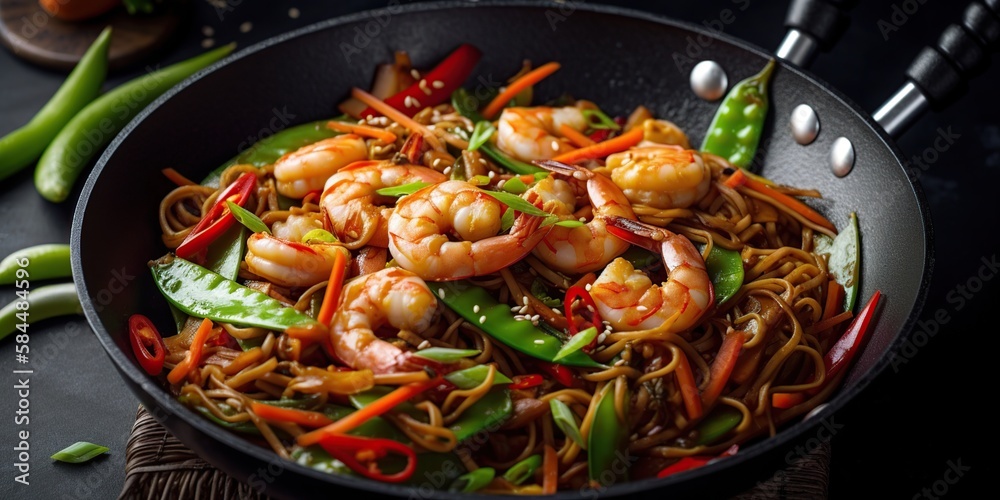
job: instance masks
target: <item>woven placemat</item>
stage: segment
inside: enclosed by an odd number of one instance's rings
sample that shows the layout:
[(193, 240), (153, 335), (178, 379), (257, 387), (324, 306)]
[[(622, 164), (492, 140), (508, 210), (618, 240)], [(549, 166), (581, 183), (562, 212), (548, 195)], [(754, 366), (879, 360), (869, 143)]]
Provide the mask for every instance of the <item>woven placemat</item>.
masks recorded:
[[(215, 500), (243, 499), (252, 500), (267, 500), (265, 496), (249, 486), (234, 479), (201, 459), (160, 425), (145, 408), (140, 406), (126, 448), (126, 480), (118, 500), (182, 500), (186, 499)], [(827, 442), (821, 440), (819, 445), (798, 457), (768, 480), (762, 482), (736, 498), (740, 500), (811, 499), (826, 499), (828, 490), (829, 478), (830, 448)]]

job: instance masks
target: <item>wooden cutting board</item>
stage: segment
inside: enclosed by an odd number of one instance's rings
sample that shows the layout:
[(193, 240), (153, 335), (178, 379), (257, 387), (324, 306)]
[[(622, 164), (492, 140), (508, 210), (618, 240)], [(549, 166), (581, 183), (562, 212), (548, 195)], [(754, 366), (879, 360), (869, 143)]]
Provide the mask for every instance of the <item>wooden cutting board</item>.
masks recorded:
[(136, 62), (164, 45), (176, 30), (190, 2), (169, 2), (172, 7), (154, 15), (144, 15), (130, 16), (121, 5), (107, 13), (92, 19), (79, 22), (65, 22), (53, 17), (39, 6), (38, 0), (0, 0), (0, 43), (17, 56), (40, 66), (69, 72), (105, 26), (113, 26), (113, 36), (109, 51), (110, 69), (118, 69)]

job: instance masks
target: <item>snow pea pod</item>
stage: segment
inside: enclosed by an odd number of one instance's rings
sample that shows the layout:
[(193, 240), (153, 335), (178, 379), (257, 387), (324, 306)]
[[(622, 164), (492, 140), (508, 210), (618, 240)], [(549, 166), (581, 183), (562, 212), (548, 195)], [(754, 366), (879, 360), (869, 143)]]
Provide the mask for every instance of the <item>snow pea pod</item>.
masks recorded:
[(54, 317), (75, 314), (82, 314), (82, 308), (74, 283), (55, 284), (28, 290), (19, 290), (17, 299), (9, 303), (0, 310), (0, 340), (17, 330), (27, 334), (28, 325)]
[[(620, 421), (614, 403), (614, 384), (608, 383), (600, 395), (600, 400), (597, 404), (594, 420), (588, 433), (588, 443), (587, 450), (589, 478), (593, 481), (597, 481), (606, 486), (622, 481), (627, 481), (627, 474), (630, 463), (628, 459), (628, 431), (627, 414), (625, 422)], [(626, 404), (625, 411), (629, 408)]]
[(849, 224), (833, 239), (823, 234), (817, 233), (814, 237), (815, 253), (828, 255), (828, 266), (830, 275), (844, 288), (845, 293), (843, 307), (843, 311), (852, 311), (854, 307), (857, 297), (860, 263), (860, 236), (856, 212), (851, 212)]
[(724, 158), (737, 167), (745, 168), (750, 165), (756, 153), (769, 106), (768, 89), (769, 81), (776, 65), (772, 58), (760, 72), (736, 84), (727, 94), (714, 116), (701, 147), (702, 151), (714, 154)]
[[(483, 383), (489, 371), (488, 365), (477, 365), (472, 367), (450, 373), (444, 376), (445, 380), (450, 382), (460, 389), (470, 389), (478, 386)], [(498, 371), (494, 374), (494, 380), (493, 385), (508, 384), (512, 383), (512, 380)]]
[[(714, 288), (716, 304), (721, 304), (737, 293), (744, 282), (744, 270), (742, 258), (739, 252), (713, 245), (706, 261), (706, 268)], [(703, 249), (703, 244), (698, 246)]]
[(35, 184), (38, 191), (43, 197), (53, 202), (62, 202), (68, 197), (75, 181), (85, 167), (139, 111), (143, 109), (164, 92), (197, 71), (217, 61), (230, 53), (236, 45), (229, 44), (130, 81), (108, 92), (90, 103), (71, 119), (52, 141), (41, 157), (35, 171)]
[(484, 289), (464, 281), (437, 282), (429, 285), (438, 295), (442, 302), (465, 319), (482, 329), (493, 338), (514, 349), (541, 360), (564, 365), (589, 368), (602, 368), (603, 366), (581, 351), (577, 351), (556, 361), (554, 359), (562, 347), (562, 341), (529, 322), (515, 320), (513, 314), (508, 306), (501, 304)]
[[(29, 278), (34, 281), (68, 277), (72, 275), (70, 261), (70, 246), (65, 244), (42, 244), (15, 251), (0, 262), (0, 285), (6, 285), (13, 284), (20, 275), (25, 278)], [(17, 272), (24, 268), (22, 273)]]
[(710, 444), (739, 425), (744, 415), (737, 409), (731, 406), (725, 405), (719, 405), (712, 413), (696, 426), (697, 445), (706, 445)]
[(103, 30), (81, 58), (70, 74), (58, 90), (28, 124), (0, 138), (0, 180), (5, 178), (21, 170), (39, 157), (60, 131), (82, 109), (98, 96), (106, 75), (108, 49), (111, 39), (112, 28), (108, 27)]
[(319, 324), (316, 320), (287, 306), (265, 294), (240, 285), (203, 267), (172, 255), (150, 263), (155, 283), (167, 300), (183, 312), (199, 318), (209, 318), (215, 321), (243, 326), (252, 326), (282, 332), (291, 327), (309, 327)]
[(241, 225), (234, 224), (208, 247), (205, 267), (214, 272), (230, 280), (236, 281), (240, 268), (240, 264), (243, 260), (246, 249), (246, 243), (249, 236), (247, 229)]

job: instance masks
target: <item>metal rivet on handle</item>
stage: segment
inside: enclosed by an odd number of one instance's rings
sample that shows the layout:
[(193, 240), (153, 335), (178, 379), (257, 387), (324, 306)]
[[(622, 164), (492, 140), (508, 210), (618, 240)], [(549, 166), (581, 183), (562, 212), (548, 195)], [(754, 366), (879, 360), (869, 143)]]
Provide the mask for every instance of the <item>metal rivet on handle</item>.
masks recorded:
[(790, 117), (790, 126), (793, 138), (798, 144), (805, 145), (812, 143), (816, 138), (820, 129), (820, 124), (818, 116), (813, 108), (806, 104), (801, 104), (795, 107)]
[(855, 160), (855, 152), (852, 143), (845, 137), (839, 137), (833, 143), (830, 154), (831, 167), (834, 174), (839, 177), (844, 177), (852, 170)]
[(716, 62), (710, 60), (706, 60), (697, 64), (692, 70), (690, 76), (690, 84), (694, 93), (701, 98), (707, 101), (714, 101), (719, 99), (724, 96), (728, 86), (728, 78), (722, 67)]

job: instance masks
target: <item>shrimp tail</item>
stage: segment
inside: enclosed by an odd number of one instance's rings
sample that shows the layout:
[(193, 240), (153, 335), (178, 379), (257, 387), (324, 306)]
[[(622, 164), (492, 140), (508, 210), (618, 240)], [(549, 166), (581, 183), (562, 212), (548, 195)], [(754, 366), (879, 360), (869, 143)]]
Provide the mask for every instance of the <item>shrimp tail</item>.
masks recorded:
[(537, 166), (556, 174), (574, 178), (578, 180), (590, 180), (596, 173), (584, 167), (571, 165), (553, 160), (537, 160), (532, 162)]
[(611, 234), (628, 242), (654, 252), (659, 252), (663, 242), (666, 238), (664, 231), (657, 227), (648, 225), (640, 222), (617, 216), (608, 216), (604, 218), (607, 230)]
[(477, 275), (488, 274), (510, 266), (517, 262), (534, 249), (550, 231), (552, 227), (551, 225), (539, 231), (543, 218), (521, 213), (515, 220), (509, 234), (503, 237), (479, 241), (476, 250), (478, 254), (489, 255), (489, 259), (474, 259)]

